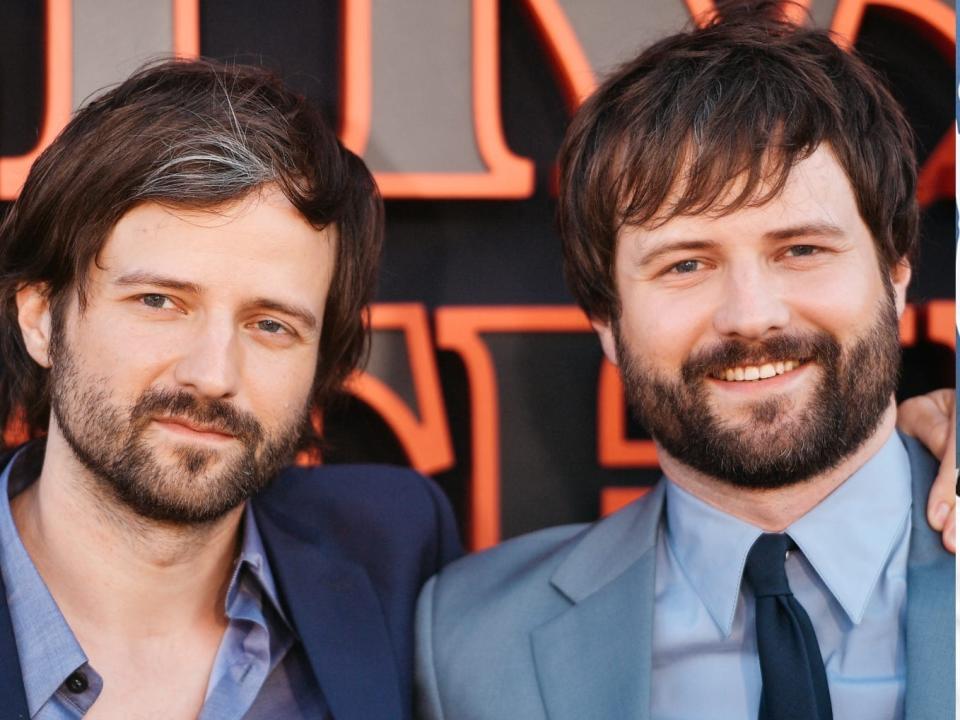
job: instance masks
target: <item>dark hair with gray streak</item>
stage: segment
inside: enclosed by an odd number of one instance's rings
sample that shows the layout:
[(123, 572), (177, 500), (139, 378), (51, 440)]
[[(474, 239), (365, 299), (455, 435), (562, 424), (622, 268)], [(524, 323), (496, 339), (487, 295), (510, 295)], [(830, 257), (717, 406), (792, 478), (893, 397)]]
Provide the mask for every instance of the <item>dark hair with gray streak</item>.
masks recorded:
[(655, 226), (677, 216), (709, 213), (717, 216), (764, 203), (780, 193), (793, 166), (824, 144), (829, 146), (850, 181), (861, 217), (871, 232), (881, 261), (887, 269), (915, 254), (919, 227), (913, 135), (898, 105), (875, 73), (860, 58), (838, 46), (827, 31), (793, 25), (785, 19), (783, 5), (775, 1), (718, 2), (720, 13), (704, 27), (663, 39), (612, 74), (585, 103), (573, 120), (560, 153), (559, 224), (568, 283), (579, 304), (593, 318), (607, 321), (619, 318), (620, 307), (612, 269), (618, 234), (624, 225)]
[(336, 264), (325, 310), (313, 394), (315, 405), (322, 406), (363, 358), (368, 343), (364, 314), (374, 289), (383, 231), (383, 205), (372, 176), (361, 160), (342, 146), (316, 109), (263, 68), (201, 60), (169, 60), (148, 65), (83, 107), (34, 164), (20, 194), (0, 226), (0, 351), (5, 367), (0, 379), (0, 423), (23, 419), (31, 436), (44, 432), (49, 420), (48, 372), (33, 362), (24, 345), (17, 320), (16, 291), (28, 284), (44, 284), (51, 301), (55, 324), (74, 292), (83, 308), (87, 276), (108, 236), (120, 218), (138, 204), (149, 201), (180, 208), (209, 209), (241, 198), (269, 184), (276, 184), (307, 221), (317, 229), (334, 225), (337, 237)]

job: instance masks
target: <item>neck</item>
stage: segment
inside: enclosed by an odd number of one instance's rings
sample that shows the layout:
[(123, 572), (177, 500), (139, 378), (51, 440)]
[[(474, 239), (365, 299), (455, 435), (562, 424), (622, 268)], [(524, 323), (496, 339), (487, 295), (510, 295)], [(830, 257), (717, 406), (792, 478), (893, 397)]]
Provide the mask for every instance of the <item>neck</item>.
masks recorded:
[(875, 432), (855, 451), (833, 468), (790, 486), (772, 489), (757, 489), (740, 487), (698, 471), (674, 457), (658, 445), (658, 455), (662, 470), (671, 481), (688, 492), (721, 511), (745, 521), (768, 532), (781, 532), (820, 503), (880, 449), (894, 431), (896, 419), (896, 407), (892, 400)]
[(40, 478), (11, 501), (12, 515), (26, 549), (67, 620), (81, 640), (86, 631), (116, 635), (132, 640), (222, 623), (224, 597), (235, 557), (243, 505), (215, 522), (195, 528), (151, 521), (137, 516), (111, 496), (74, 455), (60, 434), (51, 426)]

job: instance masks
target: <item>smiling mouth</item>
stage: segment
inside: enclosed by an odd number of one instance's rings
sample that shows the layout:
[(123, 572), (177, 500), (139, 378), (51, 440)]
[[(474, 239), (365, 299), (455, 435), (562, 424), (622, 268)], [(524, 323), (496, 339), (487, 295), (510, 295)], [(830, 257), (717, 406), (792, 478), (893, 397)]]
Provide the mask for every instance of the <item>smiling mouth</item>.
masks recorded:
[(772, 378), (794, 370), (804, 364), (807, 360), (787, 360), (750, 365), (734, 366), (719, 370), (710, 374), (714, 379), (727, 382), (752, 382)]

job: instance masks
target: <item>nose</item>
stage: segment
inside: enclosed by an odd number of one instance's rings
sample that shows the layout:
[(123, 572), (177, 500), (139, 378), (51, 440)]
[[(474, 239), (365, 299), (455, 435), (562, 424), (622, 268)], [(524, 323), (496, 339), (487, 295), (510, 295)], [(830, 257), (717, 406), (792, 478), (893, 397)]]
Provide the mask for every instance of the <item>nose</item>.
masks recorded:
[(773, 273), (767, 270), (760, 264), (753, 264), (731, 269), (724, 285), (723, 294), (714, 317), (714, 329), (721, 335), (734, 335), (750, 339), (758, 339), (771, 332), (781, 330), (786, 327), (790, 319), (789, 307), (782, 295), (782, 289)]
[(240, 374), (240, 350), (237, 335), (231, 322), (217, 322), (212, 319), (201, 324), (183, 352), (175, 368), (175, 380), (179, 386), (193, 390), (196, 394), (208, 398), (223, 399), (233, 397), (237, 393)]

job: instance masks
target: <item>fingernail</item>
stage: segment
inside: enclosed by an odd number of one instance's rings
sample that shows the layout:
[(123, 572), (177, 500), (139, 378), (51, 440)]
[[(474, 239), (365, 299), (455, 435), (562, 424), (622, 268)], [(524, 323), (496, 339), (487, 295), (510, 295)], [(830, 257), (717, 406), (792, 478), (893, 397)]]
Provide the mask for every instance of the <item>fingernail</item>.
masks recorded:
[(941, 529), (949, 513), (950, 509), (948, 504), (942, 501), (935, 509), (933, 516), (933, 523), (936, 529)]

